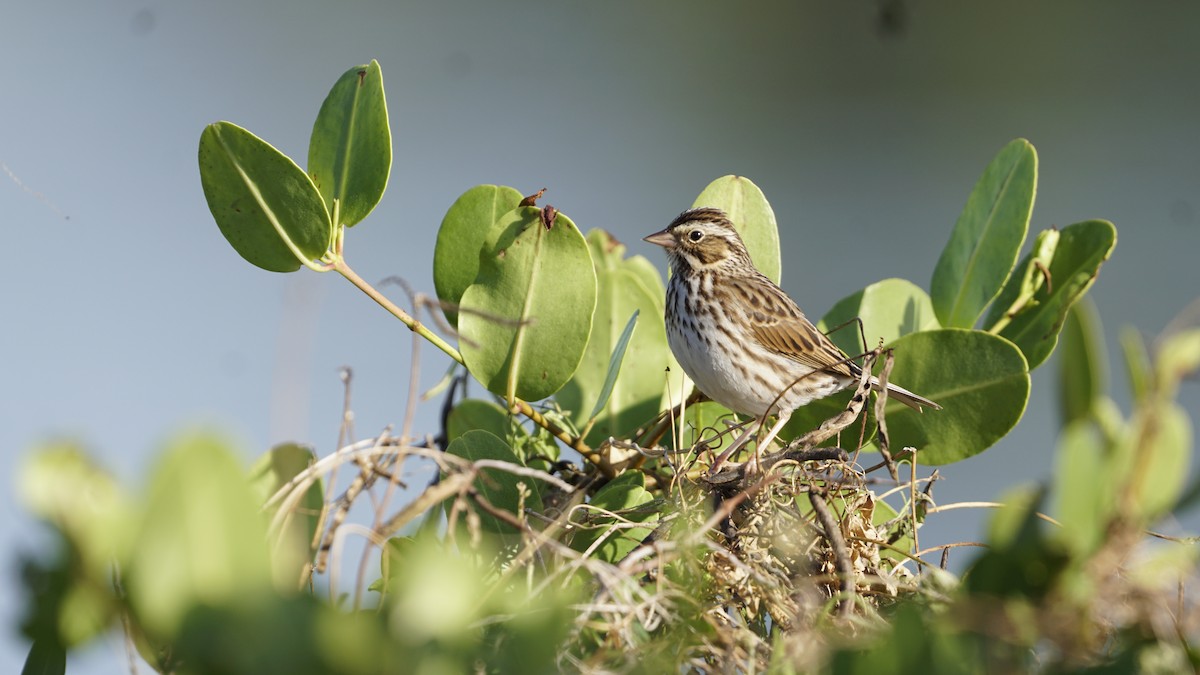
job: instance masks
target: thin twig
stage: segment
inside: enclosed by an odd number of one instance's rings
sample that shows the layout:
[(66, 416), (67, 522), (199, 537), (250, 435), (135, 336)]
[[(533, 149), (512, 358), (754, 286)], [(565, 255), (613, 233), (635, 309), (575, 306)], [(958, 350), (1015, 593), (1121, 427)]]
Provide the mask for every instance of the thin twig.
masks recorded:
[(843, 617), (848, 616), (852, 610), (854, 605), (856, 592), (856, 585), (853, 566), (850, 560), (848, 550), (839, 525), (832, 515), (823, 495), (818, 491), (809, 491), (810, 502), (831, 546), (839, 572), (842, 597), (839, 603), (839, 611)]

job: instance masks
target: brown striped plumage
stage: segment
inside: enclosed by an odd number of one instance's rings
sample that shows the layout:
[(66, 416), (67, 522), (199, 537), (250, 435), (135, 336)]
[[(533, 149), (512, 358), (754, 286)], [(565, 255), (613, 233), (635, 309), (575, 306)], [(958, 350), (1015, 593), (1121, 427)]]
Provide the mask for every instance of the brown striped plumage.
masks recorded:
[[(683, 212), (667, 228), (644, 239), (666, 248), (672, 272), (667, 291), (665, 319), (670, 347), (685, 372), (708, 397), (737, 412), (762, 417), (776, 413), (781, 419), (762, 443), (768, 443), (794, 409), (848, 387), (859, 378), (862, 370), (807, 319), (798, 306), (782, 289), (756, 269), (738, 233), (724, 212), (713, 208), (699, 208)], [(888, 395), (919, 411), (923, 405), (938, 409), (937, 404), (889, 382)], [(725, 454), (746, 441), (746, 433)]]

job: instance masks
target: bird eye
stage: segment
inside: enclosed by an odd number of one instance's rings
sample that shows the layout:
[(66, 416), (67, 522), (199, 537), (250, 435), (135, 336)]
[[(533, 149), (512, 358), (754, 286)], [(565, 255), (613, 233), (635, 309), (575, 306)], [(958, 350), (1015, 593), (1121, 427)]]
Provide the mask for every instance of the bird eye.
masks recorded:
[(688, 235), (690, 241), (695, 242), (700, 241), (703, 237), (703, 233), (698, 230), (692, 230)]

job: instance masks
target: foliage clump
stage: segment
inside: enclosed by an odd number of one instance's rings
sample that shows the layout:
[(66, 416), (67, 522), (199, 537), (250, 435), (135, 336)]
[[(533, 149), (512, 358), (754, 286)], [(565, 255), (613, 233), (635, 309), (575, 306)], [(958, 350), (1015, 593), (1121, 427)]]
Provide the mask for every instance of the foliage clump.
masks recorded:
[[(66, 652), (119, 625), (132, 652), (163, 673), (722, 672), (1075, 672), (1134, 669), (1175, 673), (1196, 665), (1195, 545), (1147, 529), (1200, 499), (1200, 487), (1184, 485), (1192, 443), (1190, 419), (1174, 400), (1182, 379), (1200, 370), (1200, 329), (1184, 327), (1160, 337), (1152, 357), (1136, 334), (1123, 343), (1134, 397), (1126, 415), (1106, 395), (1096, 317), (1082, 298), (1115, 245), (1115, 227), (1097, 219), (1042, 231), (1023, 258), (1036, 184), (1037, 154), (1024, 139), (1005, 145), (975, 186), (925, 291), (904, 279), (879, 280), (836, 304), (820, 323), (866, 373), (855, 389), (796, 411), (781, 447), (753, 447), (715, 471), (711, 459), (747, 421), (692, 391), (671, 356), (661, 324), (664, 284), (656, 267), (599, 229), (583, 234), (569, 217), (508, 186), (475, 186), (449, 207), (434, 250), (436, 302), (416, 296), (407, 312), (353, 272), (344, 255), (347, 228), (365, 219), (384, 194), (392, 157), (381, 71), (375, 62), (346, 71), (326, 98), (314, 126), (307, 171), (247, 130), (223, 121), (206, 128), (200, 142), (201, 179), (215, 221), (238, 254), (267, 271), (336, 271), (455, 362), (434, 395), (443, 401), (440, 428), (417, 434), (411, 422), (358, 441), (344, 428), (339, 446), (323, 454), (292, 444), (278, 445), (245, 472), (225, 440), (207, 433), (187, 434), (170, 443), (144, 494), (129, 494), (74, 445), (42, 448), (20, 476), (25, 503), (58, 533), (59, 550), (25, 563), (30, 672), (63, 672)], [(1015, 488), (996, 508), (986, 540), (921, 548), (920, 532), (954, 504), (938, 504), (931, 465), (949, 464), (985, 451), (1017, 425), (1029, 397), (1030, 372), (1057, 348), (1062, 352), (1060, 386), (1064, 422), (1052, 484)], [(726, 176), (705, 187), (695, 204), (725, 209), (763, 271), (780, 280), (779, 232), (766, 196), (746, 178)], [(942, 403), (944, 410), (923, 415), (865, 393), (871, 372)], [(961, 577), (945, 570), (950, 553), (976, 548)], [(489, 393), (467, 396), (469, 379)]]

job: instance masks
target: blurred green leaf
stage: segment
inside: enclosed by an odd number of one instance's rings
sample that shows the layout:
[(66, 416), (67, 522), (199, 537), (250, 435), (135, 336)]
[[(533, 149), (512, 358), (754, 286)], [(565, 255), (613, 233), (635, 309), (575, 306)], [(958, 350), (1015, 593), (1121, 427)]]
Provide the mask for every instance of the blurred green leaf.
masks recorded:
[(1185, 378), (1200, 372), (1200, 328), (1193, 328), (1168, 335), (1161, 339), (1157, 349), (1157, 357), (1155, 363), (1158, 393), (1163, 399), (1174, 398), (1179, 382)]
[(1026, 236), (1036, 190), (1037, 174), (1037, 155), (1032, 145), (1024, 139), (1017, 139), (1005, 146), (992, 160), (975, 186), (935, 267), (931, 285), (932, 304), (941, 323), (945, 327), (971, 328), (1008, 279)]
[(64, 675), (66, 671), (66, 652), (62, 646), (51, 640), (41, 639), (34, 641), (28, 654), (20, 675)]
[(1063, 229), (1052, 260), (1048, 269), (1050, 282), (1037, 291), (1032, 301), (999, 331), (999, 335), (1010, 340), (1022, 350), (1032, 370), (1048, 358), (1057, 344), (1059, 332), (1070, 308), (1091, 286), (1103, 262), (1107, 260), (1116, 242), (1116, 229), (1107, 221), (1092, 220), (1073, 224)]
[[(442, 302), (457, 305), (466, 289), (475, 281), (479, 273), (481, 250), (489, 234), (499, 219), (517, 207), (522, 198), (521, 194), (511, 187), (491, 185), (478, 185), (464, 192), (448, 210), (439, 228), (433, 258), (434, 284), (438, 297)], [(443, 306), (443, 312), (451, 325), (457, 325), (458, 317), (457, 311)]]
[[(314, 541), (324, 505), (324, 482), (318, 478), (304, 492), (299, 500), (290, 505), (290, 512), (281, 532), (273, 535), (271, 542), (272, 565), (276, 586), (281, 589), (292, 590), (299, 588), (303, 566), (311, 561), (314, 553)], [(284, 443), (274, 447), (260, 458), (251, 468), (248, 475), (250, 487), (256, 502), (261, 505), (299, 474), (307, 469), (317, 459), (312, 449), (295, 443)], [(288, 502), (287, 497), (267, 512), (271, 515)]]
[(1006, 435), (1022, 417), (1029, 396), (1030, 381), (1021, 352), (1007, 341), (985, 332), (959, 329), (943, 329), (910, 334), (900, 338), (890, 345), (895, 349), (895, 363), (889, 380), (943, 405), (943, 410), (930, 410), (920, 413), (894, 401), (888, 401), (887, 417), (892, 453), (905, 446), (919, 448), (918, 462), (927, 465), (948, 464), (978, 454)]
[(1095, 304), (1085, 297), (1069, 310), (1062, 331), (1062, 346), (1059, 365), (1059, 407), (1064, 427), (1075, 421), (1090, 417), (1107, 389), (1107, 352)]
[(232, 450), (224, 441), (210, 434), (184, 434), (171, 442), (152, 477), (143, 521), (124, 577), (130, 602), (140, 623), (150, 634), (168, 637), (176, 634), (186, 614), (198, 604), (218, 605), (252, 601), (270, 591), (271, 570), (267, 554), (266, 529), (255, 497)]
[(294, 161), (248, 131), (229, 122), (223, 121), (208, 125), (201, 135), (198, 157), (203, 190), (211, 212), (225, 238), (244, 259), (260, 268), (277, 272), (295, 272), (304, 262), (322, 258), (332, 242), (333, 231), (325, 203), (309, 177)]
[(864, 352), (855, 317), (862, 321), (863, 334), (869, 349), (873, 349), (881, 338), (887, 345), (902, 336), (919, 331), (936, 329), (940, 327), (927, 294), (919, 287), (906, 280), (893, 278), (874, 283), (836, 303), (817, 324), (818, 329), (827, 332), (839, 326), (845, 326), (828, 335), (846, 354), (855, 355)]
[(17, 482), (21, 500), (32, 513), (55, 527), (72, 546), (88, 576), (94, 581), (107, 582), (113, 561), (121, 564), (127, 561), (136, 528), (136, 508), (111, 475), (97, 467), (81, 448), (68, 441), (40, 447), (22, 465)]
[(403, 537), (392, 537), (387, 540), (381, 552), (380, 565), (381, 578), (368, 589), (385, 595), (389, 592), (392, 577), (399, 574), (405, 569), (406, 560), (413, 554), (416, 546), (420, 545), (416, 538), (407, 536)]
[(388, 181), (392, 160), (392, 146), (381, 70), (377, 61), (373, 60), (368, 64), (357, 66), (346, 71), (335, 84), (322, 104), (312, 130), (308, 156), (308, 174), (320, 193), (332, 218), (335, 199), (340, 205), (340, 224), (352, 226), (365, 218), (381, 200)]
[(1104, 540), (1116, 503), (1110, 450), (1105, 437), (1094, 421), (1085, 416), (1068, 423), (1063, 430), (1058, 445), (1054, 475), (1055, 514), (1063, 526), (1055, 531), (1055, 535), (1063, 540), (1077, 557), (1085, 557), (1094, 552)]
[(759, 271), (776, 283), (780, 283), (781, 273), (781, 260), (778, 230), (773, 210), (761, 190), (749, 179), (741, 176), (727, 175), (715, 180), (704, 189), (694, 202), (693, 207), (714, 207), (722, 210), (727, 214), (742, 238), (755, 265)]
[(549, 230), (542, 223), (540, 210), (533, 207), (521, 207), (500, 217), (484, 245), (477, 279), (462, 295), (460, 325), (462, 355), (471, 374), (491, 391), (511, 402), (515, 397), (534, 402), (558, 392), (576, 371), (587, 347), (597, 296), (596, 276), (586, 242), (572, 221), (560, 212)]
[[(593, 557), (606, 562), (617, 563), (638, 546), (652, 531), (654, 527), (626, 527), (630, 523), (656, 523), (661, 515), (657, 510), (645, 507), (654, 501), (654, 496), (644, 488), (644, 474), (637, 471), (629, 471), (612, 480), (599, 490), (589, 502), (594, 509), (587, 509), (585, 519), (586, 527), (577, 532), (571, 542), (571, 548), (584, 553), (603, 536), (605, 540), (593, 551)], [(600, 515), (595, 509), (610, 512), (616, 516)]]
[[(898, 675), (912, 673), (927, 675), (975, 675), (987, 671), (982, 664), (986, 663), (980, 641), (955, 626), (947, 626), (951, 621), (939, 620), (934, 614), (923, 611), (920, 605), (914, 602), (903, 602), (897, 604), (896, 610), (887, 620), (885, 630), (865, 644), (853, 643), (835, 647), (827, 670), (833, 675)], [(993, 648), (993, 654), (1000, 645)]]
[[(491, 504), (520, 518), (524, 517), (521, 507), (541, 512), (540, 486), (536, 480), (496, 468), (486, 468), (480, 470), (474, 484), (475, 489)], [(515, 466), (522, 466), (517, 456), (504, 440), (486, 431), (473, 430), (467, 432), (448, 445), (446, 453), (472, 461), (491, 460), (506, 462)], [(478, 512), (483, 528), (492, 532), (506, 533), (517, 532), (516, 528), (471, 504), (472, 508)], [(528, 493), (522, 503), (519, 484), (525, 484)]]
[(1134, 327), (1126, 326), (1120, 331), (1119, 339), (1129, 380), (1132, 397), (1135, 403), (1141, 403), (1149, 393), (1153, 384), (1152, 368), (1145, 343), (1140, 333)]
[(1045, 535), (1038, 514), (1038, 509), (1044, 496), (1044, 491), (1021, 488), (1010, 491), (1003, 499), (1004, 506), (994, 513), (989, 530), (988, 549), (977, 558), (965, 576), (964, 587), (970, 594), (1037, 602), (1049, 595), (1068, 568), (1070, 556), (1062, 543)]
[(1188, 476), (1192, 449), (1192, 426), (1187, 412), (1172, 400), (1140, 407), (1133, 415), (1128, 426), (1128, 435), (1118, 445), (1114, 473), (1128, 496), (1128, 501), (1123, 503), (1132, 508), (1133, 513), (1125, 513), (1127, 517), (1140, 517), (1147, 526), (1175, 506), (1182, 493)]

